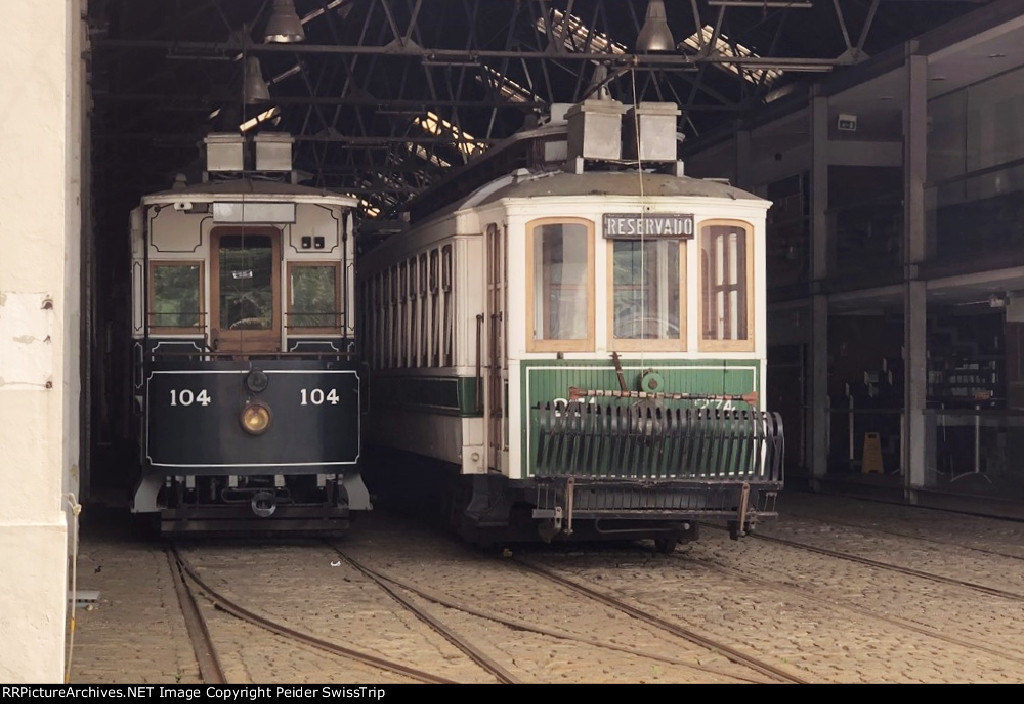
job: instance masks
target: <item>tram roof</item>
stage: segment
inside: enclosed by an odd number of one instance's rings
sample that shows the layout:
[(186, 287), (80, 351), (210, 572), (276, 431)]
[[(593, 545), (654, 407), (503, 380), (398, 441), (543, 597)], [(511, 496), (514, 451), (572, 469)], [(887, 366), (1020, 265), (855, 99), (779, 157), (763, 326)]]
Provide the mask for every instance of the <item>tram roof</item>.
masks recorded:
[(649, 172), (639, 173), (635, 171), (594, 171), (577, 174), (560, 171), (525, 173), (518, 172), (509, 176), (507, 183), (486, 193), (481, 192), (464, 202), (463, 206), (474, 200), (480, 205), (508, 198), (567, 197), (603, 195), (612, 196), (663, 198), (695, 197), (768, 202), (762, 198), (721, 181)]
[(143, 197), (142, 203), (152, 203), (176, 201), (185, 198), (202, 202), (212, 201), (226, 197), (245, 199), (307, 199), (311, 201), (320, 201), (329, 200), (336, 204), (353, 207), (358, 203), (356, 198), (326, 189), (291, 183), (283, 181), (252, 178), (234, 179), (214, 180), (177, 186)]

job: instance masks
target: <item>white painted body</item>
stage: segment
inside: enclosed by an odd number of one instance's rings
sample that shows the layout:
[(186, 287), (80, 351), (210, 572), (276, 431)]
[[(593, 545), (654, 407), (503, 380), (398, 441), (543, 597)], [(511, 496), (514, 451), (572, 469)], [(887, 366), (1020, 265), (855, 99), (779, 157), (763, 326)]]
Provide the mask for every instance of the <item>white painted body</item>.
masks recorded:
[[(456, 295), (455, 314), (454, 364), (440, 368), (432, 365), (382, 370), (380, 375), (425, 376), (479, 376), (483, 382), (482, 399), (489, 395), (486, 359), (477, 360), (476, 317), (486, 315), (486, 230), (491, 223), (507, 234), (507, 290), (502, 328), (506, 343), (501, 372), (508, 389), (503, 448), (492, 468), (511, 480), (523, 478), (525, 463), (519, 438), (529, 431), (523, 424), (521, 375), (523, 362), (551, 359), (607, 361), (614, 348), (609, 329), (608, 297), (605, 292), (605, 274), (609, 269), (609, 248), (599, 234), (604, 213), (692, 213), (696, 231), (705, 220), (740, 219), (752, 227), (753, 348), (742, 351), (700, 352), (697, 284), (700, 280), (700, 258), (693, 255), (694, 241), (690, 240), (686, 257), (686, 343), (683, 351), (652, 351), (640, 353), (648, 366), (660, 360), (755, 360), (757, 378), (763, 387), (767, 347), (765, 287), (765, 214), (771, 203), (720, 183), (679, 177), (677, 188), (672, 181), (657, 181), (661, 189), (638, 194), (635, 183), (623, 194), (612, 193), (608, 173), (530, 175), (525, 172), (505, 177), (482, 187), (459, 204), (395, 236), (360, 259), (356, 273), (361, 284), (380, 271), (429, 249), (451, 245), (454, 249)], [(595, 223), (594, 269), (597, 273), (595, 303), (595, 343), (592, 352), (528, 352), (526, 303), (529, 278), (525, 239), (527, 222), (543, 217), (579, 217)], [(490, 433), (488, 416), (457, 417), (420, 409), (413, 411), (389, 410), (388, 421), (370, 441), (459, 464), (463, 474), (487, 473), (484, 444)], [(489, 328), (484, 324), (479, 349), (488, 350)], [(559, 184), (574, 183), (569, 194), (559, 196)]]

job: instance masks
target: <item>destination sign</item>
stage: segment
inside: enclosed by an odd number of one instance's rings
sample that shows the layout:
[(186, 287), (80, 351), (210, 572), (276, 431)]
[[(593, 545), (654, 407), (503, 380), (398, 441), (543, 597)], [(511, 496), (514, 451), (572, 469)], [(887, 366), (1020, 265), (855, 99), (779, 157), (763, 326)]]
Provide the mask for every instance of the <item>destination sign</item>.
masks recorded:
[(603, 236), (607, 239), (636, 239), (641, 238), (692, 239), (694, 234), (693, 214), (667, 214), (653, 213), (651, 214), (605, 214), (603, 218)]

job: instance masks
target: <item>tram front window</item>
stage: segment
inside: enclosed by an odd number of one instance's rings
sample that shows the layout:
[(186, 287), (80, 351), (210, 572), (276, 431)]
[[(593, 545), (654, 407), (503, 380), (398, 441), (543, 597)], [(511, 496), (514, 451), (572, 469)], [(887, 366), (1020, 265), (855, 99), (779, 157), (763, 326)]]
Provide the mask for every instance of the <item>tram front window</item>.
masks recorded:
[(290, 288), (288, 324), (290, 328), (302, 328), (334, 330), (340, 327), (339, 312), (340, 308), (338, 287), (339, 263), (293, 265), (289, 268), (289, 284)]
[(272, 309), (273, 305), (272, 276), (273, 261), (271, 238), (266, 236), (225, 236), (220, 239), (219, 256), (220, 328), (230, 330), (270, 330), (273, 323)]
[(680, 302), (681, 298), (680, 249), (678, 241), (648, 241), (620, 240), (613, 243), (612, 277), (613, 281), (613, 334), (616, 339), (635, 340), (680, 340)]
[(212, 322), (210, 335), (213, 348), (221, 353), (238, 354), (276, 352), (281, 350), (281, 311), (280, 232), (270, 227), (259, 228), (254, 232), (249, 228), (225, 227), (213, 229), (211, 242)]
[(700, 233), (701, 279), (700, 303), (701, 335), (701, 350), (753, 350), (753, 303), (752, 236), (746, 223), (712, 222), (701, 225)]
[(201, 265), (196, 262), (153, 262), (151, 270), (152, 276), (150, 325), (156, 328), (164, 328), (174, 331), (179, 330), (194, 333), (202, 326), (202, 292)]
[(582, 223), (544, 223), (534, 227), (531, 241), (533, 261), (532, 306), (532, 338), (536, 341), (589, 341), (592, 337), (592, 267), (589, 228)]

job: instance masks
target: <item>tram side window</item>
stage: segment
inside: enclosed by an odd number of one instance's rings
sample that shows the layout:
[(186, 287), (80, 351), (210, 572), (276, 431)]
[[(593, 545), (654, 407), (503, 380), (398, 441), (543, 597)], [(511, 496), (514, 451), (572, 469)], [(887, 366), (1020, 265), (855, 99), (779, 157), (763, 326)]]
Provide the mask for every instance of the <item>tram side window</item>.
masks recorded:
[(400, 334), (399, 273), (397, 263), (389, 268), (389, 296), (390, 306), (389, 345), (390, 349), (388, 367), (393, 368), (400, 366)]
[(453, 248), (450, 244), (442, 247), (442, 279), (441, 284), (443, 300), (442, 355), (442, 366), (452, 366), (454, 358), (454, 331), (453, 288)]
[(289, 268), (289, 298), (288, 325), (289, 329), (308, 329), (336, 333), (341, 325), (341, 310), (338, 284), (340, 271), (340, 263), (311, 264), (301, 263), (290, 263)]
[(752, 238), (748, 227), (738, 223), (703, 224), (700, 231), (701, 271), (701, 349), (750, 350), (753, 344), (752, 319), (752, 257), (751, 252)]
[(428, 304), (428, 256), (425, 252), (418, 257), (419, 266), (418, 285), (420, 312), (420, 320), (417, 338), (419, 346), (419, 366), (430, 366), (429, 355), (430, 308)]
[(421, 305), (419, 297), (419, 280), (417, 259), (414, 255), (408, 260), (409, 284), (410, 315), (409, 328), (409, 348), (410, 366), (415, 367), (420, 366), (419, 347), (418, 341), (420, 334), (420, 327), (419, 306)]
[(205, 312), (203, 311), (202, 266), (200, 262), (152, 262), (151, 267), (150, 310), (149, 320), (151, 327), (165, 329), (163, 332), (198, 333), (205, 323)]
[(438, 273), (439, 253), (436, 249), (429, 252), (429, 278), (430, 308), (429, 359), (428, 366), (440, 367), (440, 333), (439, 326), (440, 322), (439, 307), (439, 277)]
[(630, 341), (661, 341), (651, 348), (679, 349), (684, 341), (681, 313), (682, 308), (681, 263), (683, 251), (678, 240), (641, 241), (637, 240), (614, 240), (612, 244), (612, 330), (615, 341), (628, 341), (623, 345), (616, 345), (622, 349), (630, 349)]
[(356, 326), (363, 334), (359, 336), (360, 356), (373, 364), (374, 352), (374, 338), (373, 334), (374, 318), (377, 317), (373, 291), (373, 279), (369, 279), (358, 284), (358, 300), (365, 303), (357, 309), (359, 318)]
[(409, 367), (409, 338), (408, 321), (409, 323), (408, 270), (407, 263), (404, 261), (399, 264), (399, 324), (400, 328), (399, 333), (399, 366), (404, 367)]
[(528, 323), (531, 327), (528, 346), (531, 351), (586, 351), (594, 348), (594, 326), (592, 224), (586, 221), (540, 222), (529, 227), (528, 242), (532, 283), (529, 288)]
[(376, 368), (380, 369), (386, 367), (386, 292), (383, 272), (379, 272), (374, 275), (375, 305), (375, 327), (374, 332), (375, 336), (374, 357)]

